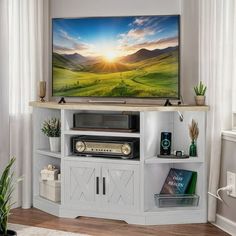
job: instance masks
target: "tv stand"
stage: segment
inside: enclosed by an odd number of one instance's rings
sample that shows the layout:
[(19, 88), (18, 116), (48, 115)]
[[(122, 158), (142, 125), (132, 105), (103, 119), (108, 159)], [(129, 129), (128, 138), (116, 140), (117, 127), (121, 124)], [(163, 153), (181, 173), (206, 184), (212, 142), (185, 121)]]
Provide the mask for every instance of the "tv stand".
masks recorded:
[[(81, 216), (123, 220), (130, 224), (149, 225), (198, 223), (207, 223), (207, 166), (205, 149), (206, 143), (206, 112), (210, 109), (206, 106), (184, 106), (142, 105), (118, 104), (113, 106), (109, 104), (75, 103), (68, 103), (61, 105), (55, 102), (30, 102), (33, 107), (33, 164), (32, 168), (33, 178), (33, 207), (60, 217), (75, 218)], [(140, 138), (140, 153), (139, 158), (126, 160), (106, 157), (102, 158), (72, 156), (70, 138), (77, 135), (94, 135), (104, 137), (127, 137)], [(197, 172), (197, 180), (196, 193), (199, 197), (199, 206), (157, 207), (153, 195), (160, 192), (170, 168), (184, 169)], [(114, 130), (107, 132), (103, 130), (73, 130), (73, 115), (79, 112), (96, 112), (113, 113), (133, 112), (140, 116), (139, 132), (118, 132)], [(160, 152), (160, 134), (164, 131), (172, 132), (172, 150), (182, 150), (188, 154), (190, 143), (188, 126), (192, 119), (197, 120), (200, 132), (197, 142), (198, 152), (198, 157), (191, 157), (184, 159), (156, 158)], [(39, 186), (40, 170), (50, 163), (61, 170), (61, 202), (53, 202), (41, 197), (39, 193)], [(49, 151), (49, 139), (40, 131), (44, 120), (52, 117), (61, 118), (61, 152), (57, 153)], [(183, 112), (185, 118), (181, 123), (177, 111)]]

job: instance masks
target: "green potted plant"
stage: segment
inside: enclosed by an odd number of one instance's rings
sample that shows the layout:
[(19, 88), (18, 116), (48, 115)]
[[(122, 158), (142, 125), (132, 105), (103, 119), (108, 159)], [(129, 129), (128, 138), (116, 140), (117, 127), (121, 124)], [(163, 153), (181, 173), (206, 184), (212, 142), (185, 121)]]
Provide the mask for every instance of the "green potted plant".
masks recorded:
[(50, 151), (55, 152), (60, 152), (61, 143), (60, 139), (61, 133), (61, 124), (60, 119), (56, 118), (52, 118), (43, 122), (43, 125), (42, 129), (41, 129), (44, 134), (49, 137)]
[(194, 89), (196, 95), (195, 97), (196, 105), (205, 105), (205, 95), (207, 87), (201, 82), (203, 81), (200, 81), (199, 85), (195, 86)]
[(14, 236), (18, 234), (14, 231), (8, 229), (8, 220), (12, 204), (11, 201), (12, 194), (14, 190), (14, 173), (11, 173), (11, 168), (15, 161), (15, 158), (11, 158), (2, 175), (0, 179), (0, 235), (3, 236)]

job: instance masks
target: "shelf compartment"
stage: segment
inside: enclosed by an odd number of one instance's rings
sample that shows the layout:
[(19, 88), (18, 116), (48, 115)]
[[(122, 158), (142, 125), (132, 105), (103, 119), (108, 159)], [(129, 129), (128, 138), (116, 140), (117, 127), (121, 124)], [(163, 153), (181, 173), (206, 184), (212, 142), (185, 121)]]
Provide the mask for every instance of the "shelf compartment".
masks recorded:
[(145, 164), (160, 164), (177, 163), (202, 163), (204, 162), (203, 159), (196, 157), (191, 157), (184, 159), (177, 159), (165, 158), (151, 157), (153, 158), (149, 158), (145, 160)]
[[(199, 202), (198, 207), (194, 207), (203, 209), (206, 205), (205, 197), (206, 195), (206, 189), (204, 185), (202, 184), (205, 178), (206, 178), (205, 173), (205, 167), (204, 163), (164, 163), (162, 164), (145, 164), (144, 171), (145, 182), (144, 189), (144, 208), (146, 212), (149, 209), (156, 209), (153, 211), (162, 211), (168, 208), (169, 207), (163, 208), (158, 208), (155, 203), (154, 198), (154, 194), (160, 193), (170, 170), (172, 168), (187, 170), (197, 172), (197, 180), (195, 192), (199, 197)], [(174, 207), (174, 212), (179, 207)], [(189, 207), (186, 207), (186, 209), (190, 209), (190, 205)]]
[(33, 134), (34, 146), (35, 150), (40, 149), (45, 150), (49, 150), (49, 138), (43, 133), (41, 129), (42, 129), (43, 122), (52, 118), (56, 118), (61, 119), (61, 110), (53, 109), (35, 109), (33, 113), (34, 125), (34, 130)]
[(140, 137), (140, 133), (134, 132), (135, 133), (118, 132), (114, 132), (98, 131), (89, 131), (73, 130), (67, 130), (63, 132), (65, 133), (63, 134), (68, 135), (86, 135), (97, 136), (101, 136), (118, 137)]
[(199, 202), (199, 196), (195, 194), (155, 194), (154, 197), (156, 206), (160, 208), (171, 207), (197, 207)]
[(38, 154), (48, 156), (57, 158), (61, 159), (61, 152), (51, 152), (50, 150), (44, 149), (37, 149), (36, 152)]

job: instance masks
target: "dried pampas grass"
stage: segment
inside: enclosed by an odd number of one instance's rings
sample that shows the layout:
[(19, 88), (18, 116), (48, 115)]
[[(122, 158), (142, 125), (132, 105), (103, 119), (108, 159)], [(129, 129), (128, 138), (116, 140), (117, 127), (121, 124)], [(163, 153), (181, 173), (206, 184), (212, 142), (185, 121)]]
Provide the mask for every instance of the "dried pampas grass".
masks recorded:
[(191, 140), (196, 141), (198, 137), (199, 133), (198, 123), (196, 123), (196, 122), (193, 118), (192, 121), (191, 125), (189, 125), (189, 135), (191, 139)]

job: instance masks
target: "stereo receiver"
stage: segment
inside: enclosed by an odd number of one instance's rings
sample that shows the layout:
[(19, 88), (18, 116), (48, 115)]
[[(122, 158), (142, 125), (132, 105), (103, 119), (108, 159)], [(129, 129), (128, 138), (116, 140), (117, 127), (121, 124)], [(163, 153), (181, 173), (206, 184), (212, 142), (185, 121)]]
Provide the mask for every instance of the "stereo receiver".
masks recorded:
[(71, 143), (72, 153), (76, 155), (84, 156), (105, 157), (119, 157), (124, 159), (128, 159), (137, 158), (139, 155), (139, 138), (108, 137), (90, 136), (86, 136), (82, 135), (84, 136), (76, 136), (71, 138)]

